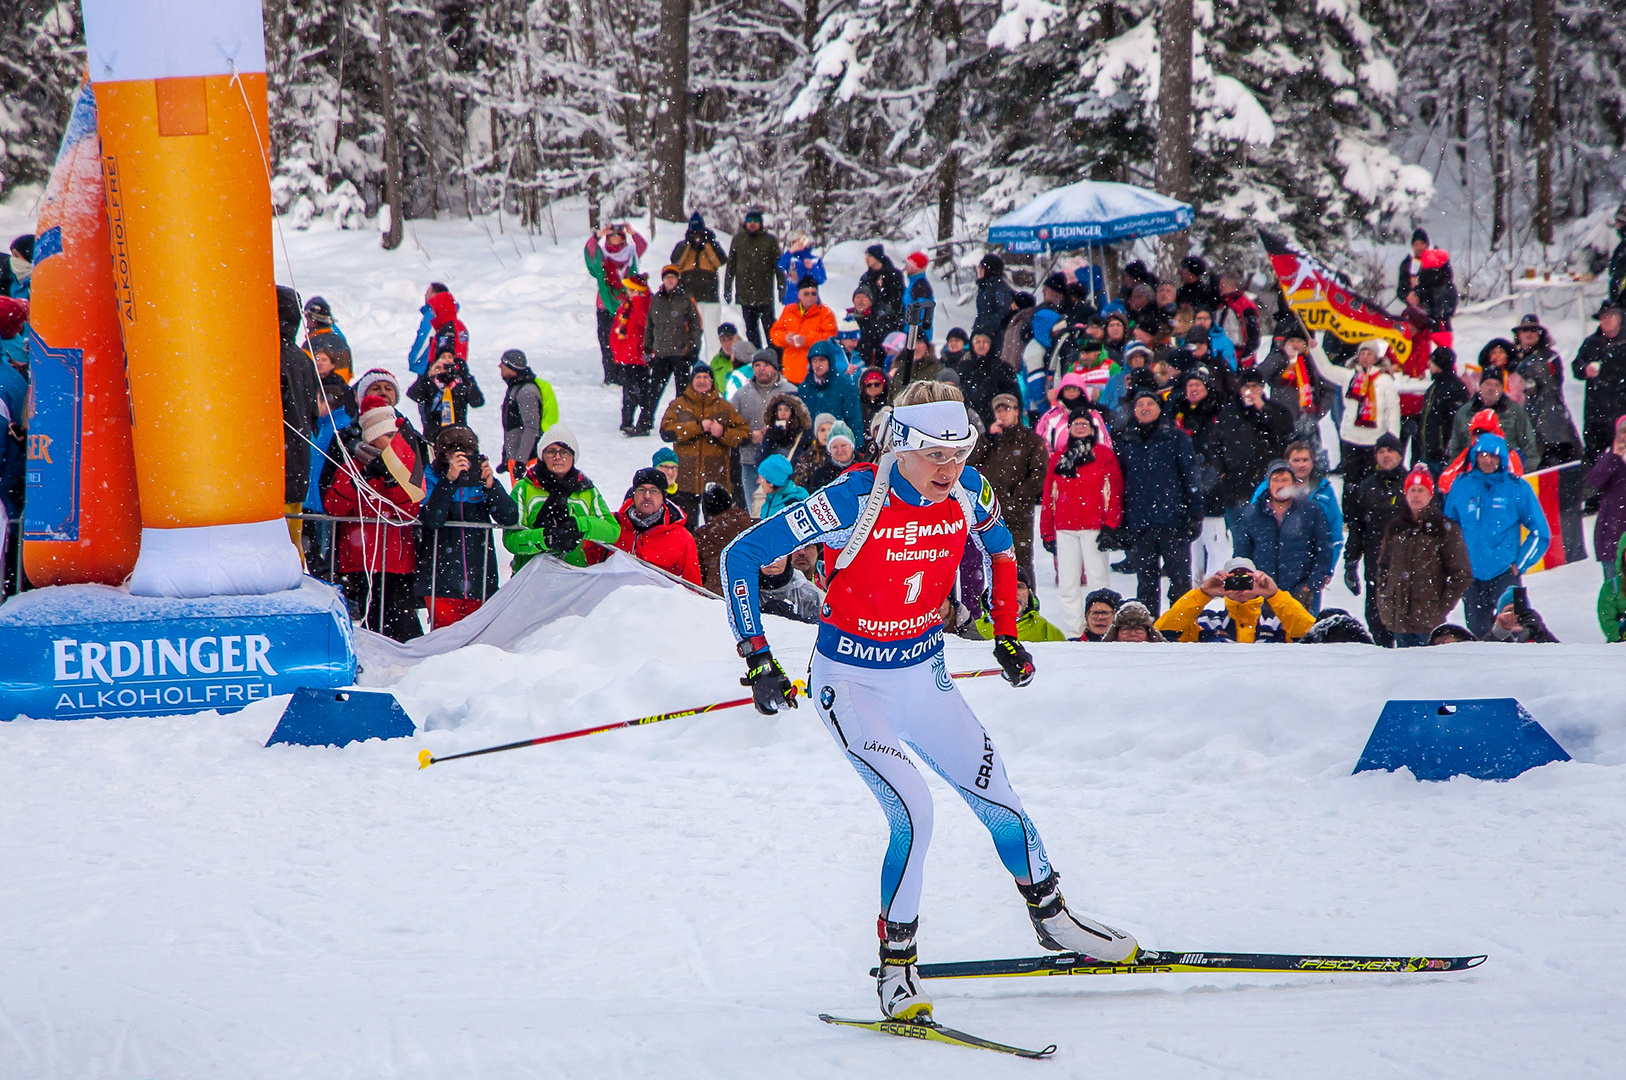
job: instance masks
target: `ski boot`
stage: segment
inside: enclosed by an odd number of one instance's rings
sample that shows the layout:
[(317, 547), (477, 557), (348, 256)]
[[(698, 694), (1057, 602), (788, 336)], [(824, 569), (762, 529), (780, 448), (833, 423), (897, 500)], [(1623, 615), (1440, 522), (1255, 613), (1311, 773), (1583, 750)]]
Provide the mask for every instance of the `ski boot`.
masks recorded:
[(1059, 889), (1059, 875), (1053, 871), (1045, 878), (1028, 885), (1016, 884), (1028, 906), (1028, 912), (1041, 946), (1052, 951), (1078, 953), (1112, 964), (1131, 963), (1138, 952), (1138, 943), (1133, 936), (1086, 917), (1078, 916), (1069, 910)]
[(917, 1022), (931, 1019), (932, 1004), (922, 991), (916, 967), (918, 959), (915, 937), (919, 920), (908, 923), (889, 922), (883, 916), (877, 921), (880, 940), (877, 990), (883, 1014), (891, 1019)]

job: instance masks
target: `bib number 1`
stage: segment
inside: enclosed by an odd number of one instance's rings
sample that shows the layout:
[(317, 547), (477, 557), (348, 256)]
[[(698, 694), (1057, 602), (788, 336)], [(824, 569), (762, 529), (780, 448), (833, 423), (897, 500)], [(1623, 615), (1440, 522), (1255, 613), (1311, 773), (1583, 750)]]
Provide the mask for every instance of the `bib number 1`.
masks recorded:
[(923, 588), (924, 571), (920, 571), (906, 578), (904, 582), (905, 588), (905, 596), (904, 601), (905, 605), (911, 605), (918, 601)]

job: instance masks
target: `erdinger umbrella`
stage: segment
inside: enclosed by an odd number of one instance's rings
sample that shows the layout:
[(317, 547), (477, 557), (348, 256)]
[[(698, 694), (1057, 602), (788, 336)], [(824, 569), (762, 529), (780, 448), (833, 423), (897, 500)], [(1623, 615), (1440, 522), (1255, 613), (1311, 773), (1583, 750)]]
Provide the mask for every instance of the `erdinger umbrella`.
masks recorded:
[(1192, 225), (1194, 214), (1190, 205), (1146, 189), (1122, 183), (1085, 180), (1042, 194), (1024, 206), (1000, 218), (989, 227), (988, 242), (1004, 244), (1008, 250), (1027, 253), (1084, 248), (1183, 230)]

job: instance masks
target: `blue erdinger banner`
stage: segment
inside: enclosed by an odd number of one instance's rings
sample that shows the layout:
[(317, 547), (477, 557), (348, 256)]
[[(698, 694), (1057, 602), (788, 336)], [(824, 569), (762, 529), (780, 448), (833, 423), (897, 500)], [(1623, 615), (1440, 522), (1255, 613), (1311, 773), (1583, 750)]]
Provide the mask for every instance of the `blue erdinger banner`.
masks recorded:
[(342, 600), (332, 588), (307, 578), (303, 588), (269, 596), (177, 600), (138, 598), (104, 586), (68, 586), (25, 593), (0, 607), (0, 653), (9, 659), (0, 671), (0, 720), (24, 716), (57, 719), (175, 714), (212, 710), (225, 712), (302, 687), (338, 687), (354, 683), (355, 661), (351, 624)]

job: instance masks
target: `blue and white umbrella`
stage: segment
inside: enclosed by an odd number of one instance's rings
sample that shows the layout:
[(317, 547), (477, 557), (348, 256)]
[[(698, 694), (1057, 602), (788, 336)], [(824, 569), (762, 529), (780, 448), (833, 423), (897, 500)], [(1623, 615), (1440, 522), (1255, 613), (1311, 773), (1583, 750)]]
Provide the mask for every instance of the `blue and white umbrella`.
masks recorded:
[(1192, 206), (1146, 189), (1122, 183), (1084, 180), (1046, 193), (990, 224), (987, 241), (1006, 245), (1007, 250), (1026, 253), (1079, 249), (1184, 230), (1192, 224), (1194, 216)]

